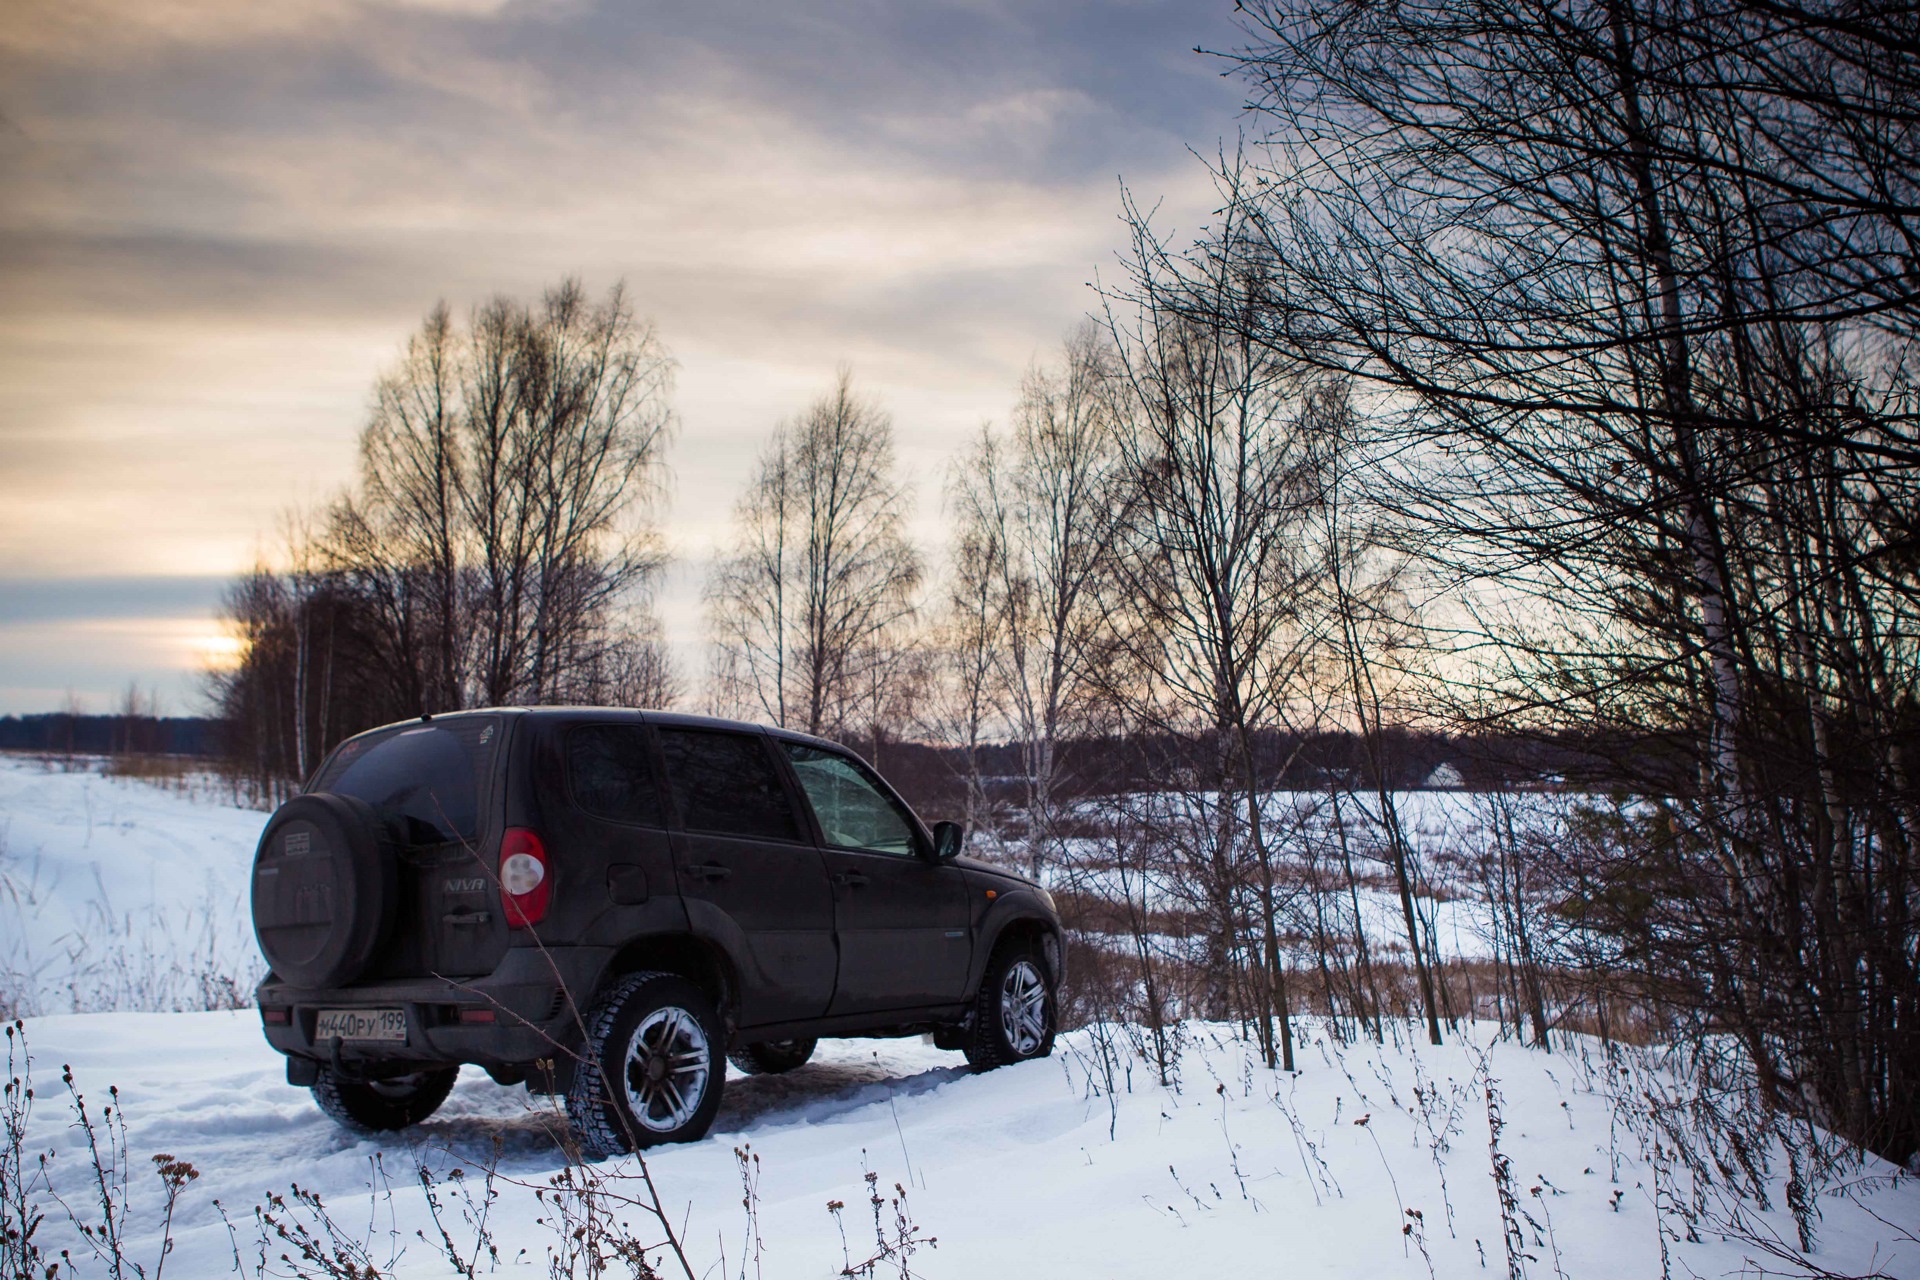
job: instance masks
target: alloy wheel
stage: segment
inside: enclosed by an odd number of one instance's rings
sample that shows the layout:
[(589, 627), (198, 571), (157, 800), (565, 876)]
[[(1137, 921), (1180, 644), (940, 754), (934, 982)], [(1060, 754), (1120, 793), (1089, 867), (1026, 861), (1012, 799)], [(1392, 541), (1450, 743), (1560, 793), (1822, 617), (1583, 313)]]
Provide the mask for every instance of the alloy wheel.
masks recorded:
[(652, 1132), (669, 1133), (687, 1124), (699, 1108), (708, 1088), (711, 1056), (709, 1038), (697, 1019), (684, 1009), (668, 1005), (650, 1013), (635, 1030), (627, 1048), (624, 1073), (629, 1106), (637, 1122)]
[(1010, 966), (1001, 988), (1000, 1011), (1001, 1024), (1008, 1044), (1019, 1057), (1027, 1057), (1038, 1050), (1046, 1037), (1048, 991), (1044, 979), (1031, 961), (1022, 959)]

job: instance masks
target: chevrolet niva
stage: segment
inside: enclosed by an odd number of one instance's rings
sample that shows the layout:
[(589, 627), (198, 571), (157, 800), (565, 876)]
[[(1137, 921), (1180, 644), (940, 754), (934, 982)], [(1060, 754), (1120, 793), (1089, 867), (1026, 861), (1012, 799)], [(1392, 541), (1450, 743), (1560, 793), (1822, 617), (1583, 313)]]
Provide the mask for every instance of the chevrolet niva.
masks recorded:
[(264, 827), (252, 873), (252, 921), (270, 971), (256, 992), (266, 1037), (326, 1114), (360, 1132), (399, 1129), (426, 1118), (447, 1098), (462, 1064), (480, 1065), (495, 1081), (562, 1096), (579, 1149), (594, 1157), (703, 1136), (720, 1105), (727, 1059), (747, 1073), (785, 1072), (807, 1062), (819, 1037), (928, 1035), (982, 1069), (1050, 1054), (1065, 954), (1060, 922), (1045, 888), (960, 853), (962, 830), (950, 821), (927, 827), (869, 765), (841, 746), (796, 732), (689, 715), (589, 707), (463, 711), (387, 726), (345, 740)]

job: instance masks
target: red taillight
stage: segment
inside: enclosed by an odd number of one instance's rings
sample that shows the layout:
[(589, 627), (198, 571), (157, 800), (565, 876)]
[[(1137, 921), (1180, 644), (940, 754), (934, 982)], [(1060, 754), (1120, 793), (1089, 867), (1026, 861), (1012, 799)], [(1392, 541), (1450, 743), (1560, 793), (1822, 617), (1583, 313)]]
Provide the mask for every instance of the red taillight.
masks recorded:
[(458, 1022), (464, 1025), (481, 1024), (492, 1024), (496, 1022), (496, 1011), (490, 1008), (462, 1008), (458, 1014)]
[(500, 852), (500, 880), (503, 909), (509, 927), (518, 928), (536, 924), (544, 918), (549, 904), (551, 882), (548, 856), (540, 837), (529, 829), (511, 828), (503, 836)]
[(261, 1012), (263, 1022), (270, 1025), (291, 1025), (290, 1010), (283, 1007), (262, 1007)]

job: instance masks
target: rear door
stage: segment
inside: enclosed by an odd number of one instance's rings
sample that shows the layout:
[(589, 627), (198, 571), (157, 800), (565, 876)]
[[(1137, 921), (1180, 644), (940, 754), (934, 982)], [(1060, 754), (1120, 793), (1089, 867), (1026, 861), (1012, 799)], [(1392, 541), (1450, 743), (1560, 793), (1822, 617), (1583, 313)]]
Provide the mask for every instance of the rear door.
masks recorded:
[(553, 895), (545, 935), (588, 945), (619, 945), (638, 932), (684, 926), (667, 816), (651, 734), (637, 716), (618, 721), (568, 721), (554, 733), (540, 759), (545, 772), (534, 788), (543, 799), (537, 824), (553, 857)]
[(808, 744), (784, 741), (781, 745), (815, 818), (834, 898), (840, 960), (831, 1014), (851, 1014), (952, 1004), (964, 1000), (971, 950), (966, 885), (960, 869), (925, 856), (918, 827), (904, 805), (867, 766), (850, 756)]
[(470, 977), (492, 972), (505, 950), (507, 929), (500, 916), (496, 859), (499, 836), (496, 798), (501, 742), (508, 722), (497, 715), (464, 715), (430, 720), (347, 741), (334, 753), (309, 789), (359, 797), (376, 811), (394, 837), (399, 862), (393, 936), (362, 981), (423, 976)]
[(656, 728), (667, 784), (679, 820), (673, 848), (680, 890), (693, 928), (725, 945), (741, 969), (739, 1022), (747, 1026), (820, 1016), (827, 1011), (835, 977), (834, 906), (821, 853), (812, 845), (764, 734), (662, 725)]

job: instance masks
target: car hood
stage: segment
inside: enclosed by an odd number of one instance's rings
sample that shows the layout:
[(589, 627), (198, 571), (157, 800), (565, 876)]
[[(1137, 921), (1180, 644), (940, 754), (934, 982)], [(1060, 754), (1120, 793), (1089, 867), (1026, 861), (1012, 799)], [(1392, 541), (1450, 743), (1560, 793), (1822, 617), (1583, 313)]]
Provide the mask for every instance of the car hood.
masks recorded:
[(986, 878), (1001, 882), (1010, 887), (1037, 888), (1037, 882), (1003, 866), (961, 854), (952, 861), (977, 877)]

